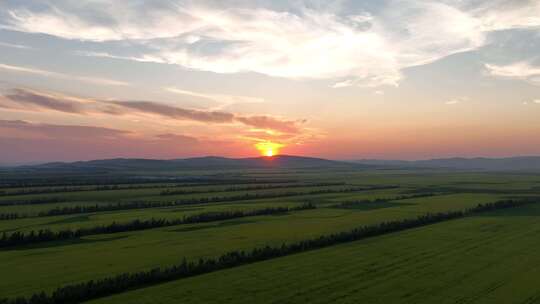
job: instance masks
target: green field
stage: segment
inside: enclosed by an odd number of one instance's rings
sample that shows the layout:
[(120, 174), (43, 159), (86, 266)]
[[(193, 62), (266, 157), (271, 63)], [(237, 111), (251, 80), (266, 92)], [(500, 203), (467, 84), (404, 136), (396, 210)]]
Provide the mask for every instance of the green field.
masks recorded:
[[(540, 175), (520, 173), (451, 172), (436, 170), (405, 170), (325, 169), (271, 170), (246, 170), (183, 172), (182, 175), (219, 178), (219, 183), (195, 182), (188, 184), (161, 182), (120, 183), (113, 188), (96, 188), (103, 184), (83, 184), (85, 178), (79, 177), (81, 185), (61, 184), (62, 179), (48, 186), (32, 181), (20, 186), (2, 185), (0, 199), (0, 214), (15, 214), (23, 218), (0, 219), (0, 238), (8, 238), (17, 233), (32, 234), (41, 230), (53, 233), (108, 226), (113, 223), (127, 225), (137, 220), (165, 219), (172, 220), (193, 216), (241, 211), (247, 213), (270, 208), (294, 208), (287, 212), (167, 226), (141, 228), (134, 231), (106, 232), (66, 239), (19, 242), (0, 247), (0, 298), (28, 297), (42, 291), (49, 293), (60, 287), (178, 264), (182, 260), (194, 261), (219, 257), (228, 252), (269, 246), (276, 247), (335, 233), (346, 232), (358, 227), (415, 218), (422, 215), (460, 211), (501, 200), (540, 197)], [(94, 301), (110, 303), (360, 303), (533, 303), (540, 292), (533, 281), (525, 278), (535, 277), (539, 242), (535, 236), (540, 228), (540, 201), (536, 204), (489, 212), (324, 248), (148, 286), (137, 286)], [(83, 206), (128, 206), (131, 202), (161, 203), (181, 200), (190, 204), (162, 207), (137, 208), (47, 216), (41, 215), (53, 209)], [(281, 182), (282, 187), (243, 190), (254, 185), (240, 183), (240, 179), (268, 186)], [(165, 190), (179, 190), (196, 193), (160, 195)], [(306, 210), (293, 210), (309, 202), (313, 207)], [(217, 197), (224, 201), (208, 202), (203, 200)], [(176, 176), (179, 172), (163, 172), (164, 176)], [(248, 200), (236, 198), (243, 195), (251, 195)], [(348, 201), (352, 207), (338, 207)], [(353, 191), (346, 191), (352, 187), (361, 187)], [(329, 182), (341, 185), (320, 185)], [(46, 202), (57, 198), (59, 202)]]
[(429, 303), (540, 303), (539, 277), (540, 273), (540, 240), (537, 235), (540, 231), (540, 206), (535, 206), (443, 223), (390, 235), (276, 259), (128, 292), (90, 302), (95, 303), (176, 303), (180, 300), (185, 303)]

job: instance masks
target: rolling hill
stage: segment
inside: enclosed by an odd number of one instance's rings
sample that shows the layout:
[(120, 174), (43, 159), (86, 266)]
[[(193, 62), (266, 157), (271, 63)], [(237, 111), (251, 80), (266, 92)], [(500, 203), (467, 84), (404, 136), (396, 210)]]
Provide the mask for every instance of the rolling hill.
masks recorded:
[(78, 171), (81, 170), (103, 170), (107, 171), (126, 170), (196, 170), (219, 169), (272, 168), (322, 168), (326, 167), (330, 168), (343, 167), (363, 167), (362, 165), (324, 159), (318, 158), (282, 155), (271, 157), (233, 158), (217, 157), (213, 156), (181, 159), (164, 160), (148, 159), (138, 159), (122, 158), (98, 160), (70, 162), (56, 162), (30, 166), (24, 166), (25, 169), (44, 170)]

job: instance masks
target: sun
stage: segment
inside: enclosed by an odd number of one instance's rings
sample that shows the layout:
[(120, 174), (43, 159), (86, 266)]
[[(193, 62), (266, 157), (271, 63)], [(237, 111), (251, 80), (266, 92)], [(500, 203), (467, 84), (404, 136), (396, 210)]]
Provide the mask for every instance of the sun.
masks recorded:
[(284, 145), (279, 143), (276, 143), (268, 141), (263, 141), (265, 142), (260, 142), (256, 144), (255, 143), (255, 148), (260, 151), (261, 155), (268, 157), (270, 157), (274, 156), (278, 154), (280, 148), (284, 147)]

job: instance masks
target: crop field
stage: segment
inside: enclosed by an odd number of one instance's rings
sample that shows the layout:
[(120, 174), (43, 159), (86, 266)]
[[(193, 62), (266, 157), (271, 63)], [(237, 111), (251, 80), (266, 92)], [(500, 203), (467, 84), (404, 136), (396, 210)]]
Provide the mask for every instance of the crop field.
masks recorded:
[(540, 303), (539, 277), (540, 273), (540, 238), (539, 206), (530, 206), (495, 212), (480, 216), (457, 220), (370, 239), (276, 259), (145, 288), (93, 301), (90, 303), (176, 303), (180, 299), (187, 303), (400, 303)]
[[(306, 169), (268, 169), (177, 171), (139, 172), (131, 171), (110, 177), (80, 174), (73, 178), (51, 172), (24, 176), (0, 172), (0, 298), (10, 303), (230, 303), (534, 303), (540, 296), (538, 281), (530, 278), (538, 277), (540, 238), (540, 174), (518, 173), (460, 172), (438, 170)], [(322, 244), (313, 240), (330, 240)]]

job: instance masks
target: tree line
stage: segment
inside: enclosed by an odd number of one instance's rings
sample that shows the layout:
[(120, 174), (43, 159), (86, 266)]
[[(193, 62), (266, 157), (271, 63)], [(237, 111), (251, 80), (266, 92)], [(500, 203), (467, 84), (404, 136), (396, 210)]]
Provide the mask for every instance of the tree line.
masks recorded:
[(64, 198), (58, 197), (47, 197), (43, 198), (39, 198), (23, 200), (9, 201), (0, 201), (0, 206), (6, 206), (25, 205), (33, 205), (46, 204), (63, 202), (68, 201)]
[(233, 211), (209, 212), (191, 215), (176, 219), (157, 219), (141, 220), (137, 219), (126, 223), (118, 223), (114, 222), (110, 224), (86, 228), (70, 229), (66, 229), (55, 232), (48, 229), (34, 230), (26, 233), (17, 231), (10, 234), (4, 232), (0, 240), (0, 248), (32, 244), (51, 241), (58, 241), (76, 239), (84, 236), (100, 234), (108, 234), (122, 232), (136, 231), (177, 225), (188, 224), (202, 223), (226, 220), (245, 217), (266, 215), (283, 214), (288, 212), (315, 209), (315, 205), (308, 203), (295, 207), (280, 207), (268, 208), (246, 211)]
[(210, 197), (198, 198), (194, 198), (183, 200), (176, 200), (175, 205), (184, 205), (199, 204), (246, 200), (263, 199), (277, 198), (281, 197), (296, 196), (311, 195), (324, 194), (345, 193), (385, 189), (398, 188), (398, 186), (365, 186), (363, 187), (357, 186), (355, 187), (350, 187), (338, 189), (319, 189), (308, 191), (290, 191), (278, 193), (246, 193), (232, 196)]
[(534, 195), (540, 193), (539, 188), (535, 187), (531, 187), (527, 189), (514, 189), (492, 188), (477, 188), (467, 187), (445, 186), (430, 186), (426, 187), (418, 188), (409, 191), (412, 193), (421, 193), (434, 192), (450, 194), (457, 193), (480, 193), (503, 194), (509, 195), (520, 194), (529, 194)]
[(200, 193), (223, 192), (248, 191), (253, 190), (259, 190), (278, 189), (287, 188), (310, 187), (337, 186), (347, 185), (343, 182), (330, 182), (328, 183), (312, 183), (290, 184), (273, 184), (269, 185), (249, 186), (245, 186), (243, 187), (239, 186), (235, 186), (227, 187), (222, 189), (202, 190), (175, 190), (167, 189), (160, 192), (160, 195), (164, 196), (171, 195), (176, 195), (195, 194)]
[[(15, 196), (37, 194), (63, 193), (70, 192), (97, 191), (125, 190), (145, 189), (160, 188), (166, 187), (163, 185), (98, 185), (100, 186), (84, 187), (68, 187), (66, 186), (62, 187), (46, 188), (34, 189), (30, 188), (8, 191), (0, 191), (0, 196)], [(177, 185), (173, 185), (173, 187)]]
[(354, 208), (355, 206), (359, 206), (367, 204), (371, 204), (384, 203), (392, 201), (396, 201), (416, 198), (429, 197), (434, 196), (439, 194), (431, 193), (421, 193), (417, 194), (405, 195), (401, 195), (391, 198), (385, 198), (367, 199), (350, 201), (346, 201), (335, 204), (329, 207), (338, 208)]
[(169, 207), (188, 205), (241, 201), (247, 200), (266, 199), (295, 196), (324, 194), (343, 193), (394, 188), (398, 186), (370, 186), (368, 187), (351, 187), (339, 189), (319, 189), (301, 192), (297, 191), (291, 191), (279, 193), (248, 193), (230, 196), (220, 196), (186, 199), (164, 202), (153, 202), (137, 201), (121, 203), (98, 204), (92, 205), (66, 206), (58, 207), (45, 211), (41, 211), (34, 215), (15, 213), (0, 214), (0, 220), (23, 219), (21, 218), (52, 216), (109, 211)]
[(181, 263), (172, 266), (133, 273), (125, 273), (107, 278), (63, 286), (48, 294), (44, 292), (34, 294), (29, 297), (22, 297), (0, 300), (0, 304), (41, 304), (64, 303), (76, 303), (110, 295), (128, 290), (198, 275), (255, 262), (261, 261), (349, 242), (423, 226), (493, 210), (517, 207), (532, 203), (537, 203), (539, 199), (523, 199), (519, 200), (505, 200), (492, 203), (480, 204), (472, 208), (460, 211), (452, 211), (437, 213), (429, 213), (413, 219), (407, 219), (384, 222), (377, 224), (362, 226), (349, 231), (325, 235), (301, 241), (283, 244), (275, 247), (265, 246), (246, 251), (242, 250), (230, 251), (216, 258), (201, 258), (196, 261), (188, 261), (184, 258)]
[(34, 179), (30, 178), (18, 179), (13, 179), (6, 178), (0, 182), (0, 186), (4, 187), (17, 188), (31, 187), (76, 186), (111, 185), (123, 185), (130, 184), (135, 185), (139, 184), (160, 183), (181, 183), (185, 186), (195, 185), (196, 186), (202, 185), (203, 186), (232, 184), (253, 184), (276, 183), (290, 183), (297, 182), (297, 180), (287, 179), (271, 179), (249, 178), (202, 178), (196, 177), (182, 178), (172, 177), (166, 178), (158, 177), (154, 178), (146, 177), (125, 177), (113, 177), (109, 178), (105, 177), (93, 178), (84, 177), (80, 178), (72, 176), (70, 181), (66, 183), (66, 177), (63, 173), (58, 181), (54, 177), (40, 178)]
[[(168, 187), (178, 188), (181, 187), (206, 186), (217, 186), (221, 185), (234, 184), (233, 182), (224, 179), (222, 182), (200, 183), (195, 184), (191, 183), (185, 184), (187, 183), (172, 185), (167, 185), (152, 183), (151, 185), (139, 184), (124, 185), (122, 184), (102, 185), (84, 186), (59, 186), (52, 188), (42, 188), (36, 189), (28, 188), (8, 191), (4, 190), (0, 190), (0, 196), (13, 196), (37, 194), (64, 193), (69, 192), (98, 191), (126, 190), (147, 189), (152, 189)], [(170, 190), (168, 189), (161, 192), (160, 195), (168, 195), (168, 190), (171, 194), (180, 194), (203, 193), (203, 191), (187, 190)], [(242, 184), (284, 184), (288, 182), (279, 180), (275, 181), (253, 180), (249, 181), (245, 180)], [(345, 183), (327, 183), (330, 185), (342, 185)], [(231, 191), (241, 191), (239, 190), (228, 190)], [(214, 192), (222, 192), (220, 191), (211, 191)], [(231, 189), (235, 189), (234, 187), (230, 187)], [(178, 193), (173, 192), (178, 191)]]

